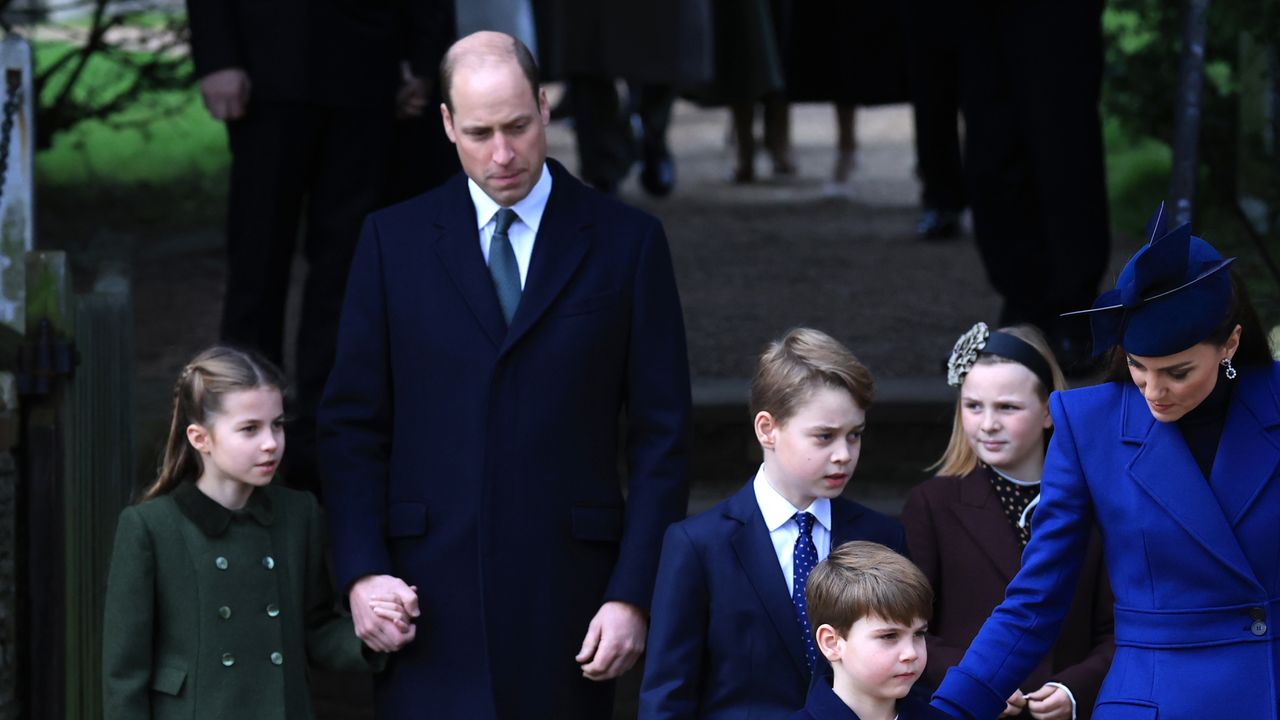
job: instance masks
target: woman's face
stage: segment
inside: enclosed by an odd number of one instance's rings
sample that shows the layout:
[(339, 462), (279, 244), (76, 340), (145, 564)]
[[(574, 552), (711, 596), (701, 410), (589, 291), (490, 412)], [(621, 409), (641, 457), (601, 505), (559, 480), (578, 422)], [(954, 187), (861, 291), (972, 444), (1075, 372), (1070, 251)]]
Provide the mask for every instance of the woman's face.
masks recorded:
[(1126, 354), (1131, 377), (1145, 399), (1154, 418), (1161, 422), (1175, 422), (1200, 404), (1214, 389), (1218, 376), (1218, 369), (1223, 359), (1232, 357), (1238, 347), (1241, 329), (1238, 325), (1224, 345), (1203, 342), (1178, 353), (1166, 356), (1150, 357)]

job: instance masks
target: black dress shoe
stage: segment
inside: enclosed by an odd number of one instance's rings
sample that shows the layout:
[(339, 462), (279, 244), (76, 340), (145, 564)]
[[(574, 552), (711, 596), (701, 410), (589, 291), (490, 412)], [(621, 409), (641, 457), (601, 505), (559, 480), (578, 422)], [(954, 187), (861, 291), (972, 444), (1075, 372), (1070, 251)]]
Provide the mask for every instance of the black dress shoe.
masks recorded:
[(955, 238), (959, 236), (961, 231), (960, 218), (960, 213), (952, 211), (945, 211), (928, 209), (922, 215), (916, 226), (916, 233), (918, 238), (926, 240), (938, 240)]
[(640, 176), (640, 181), (642, 186), (649, 195), (656, 197), (665, 197), (673, 191), (676, 180), (676, 174), (673, 160), (669, 154), (664, 154), (645, 159)]

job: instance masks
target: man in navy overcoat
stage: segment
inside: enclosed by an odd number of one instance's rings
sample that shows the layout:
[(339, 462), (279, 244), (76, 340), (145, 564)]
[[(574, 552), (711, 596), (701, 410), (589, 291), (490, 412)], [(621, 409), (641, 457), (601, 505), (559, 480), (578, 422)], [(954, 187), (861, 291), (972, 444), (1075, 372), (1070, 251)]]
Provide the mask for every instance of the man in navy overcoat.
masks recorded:
[[(548, 105), (529, 51), (508, 35), (479, 32), (454, 44), (441, 68), (445, 130), (456, 146), (466, 176), (367, 218), (349, 277), (336, 362), (320, 410), (321, 453), (338, 581), (349, 594), (358, 634), (377, 649), (402, 648), (376, 683), (380, 718), (608, 718), (614, 678), (631, 666), (642, 650), (663, 530), (685, 512), (689, 384), (683, 324), (666, 238), (659, 221), (585, 187), (545, 154)], [(403, 635), (370, 616), (369, 598), (390, 594), (408, 597), (415, 586), (422, 610), (414, 634)], [(624, 435), (628, 473), (625, 502), (619, 475), (619, 447)]]

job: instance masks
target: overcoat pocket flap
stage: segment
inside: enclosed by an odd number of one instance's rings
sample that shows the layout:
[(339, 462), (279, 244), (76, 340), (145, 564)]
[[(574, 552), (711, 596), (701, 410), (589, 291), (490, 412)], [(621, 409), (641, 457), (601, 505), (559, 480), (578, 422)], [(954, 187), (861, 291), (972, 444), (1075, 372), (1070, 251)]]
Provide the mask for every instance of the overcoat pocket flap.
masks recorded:
[(427, 529), (427, 506), (421, 503), (405, 502), (391, 504), (388, 509), (388, 536), (394, 538), (419, 536), (425, 534)]
[(1098, 720), (1158, 720), (1158, 708), (1155, 704), (1141, 700), (1111, 700), (1097, 703), (1092, 716)]
[(169, 695), (176, 696), (181, 692), (187, 674), (185, 669), (173, 667), (159, 667), (154, 673), (152, 680), (152, 690)]
[(621, 508), (611, 507), (574, 507), (572, 511), (572, 534), (575, 539), (593, 541), (621, 541), (623, 529), (623, 513)]

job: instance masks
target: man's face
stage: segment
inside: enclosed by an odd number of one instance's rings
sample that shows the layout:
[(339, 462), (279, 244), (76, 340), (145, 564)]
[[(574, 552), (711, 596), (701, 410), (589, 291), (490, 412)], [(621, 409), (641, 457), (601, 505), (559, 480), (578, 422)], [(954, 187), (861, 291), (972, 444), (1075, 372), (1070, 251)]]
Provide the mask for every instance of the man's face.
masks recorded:
[(441, 108), (446, 134), (455, 145), (464, 171), (491, 198), (500, 205), (508, 207), (524, 198), (540, 178), (546, 154), (546, 128), (550, 120), (545, 91), (540, 91), (536, 102), (527, 80), (514, 61), (477, 64), (464, 64), (455, 69), (451, 89), (453, 111), (443, 104)]

